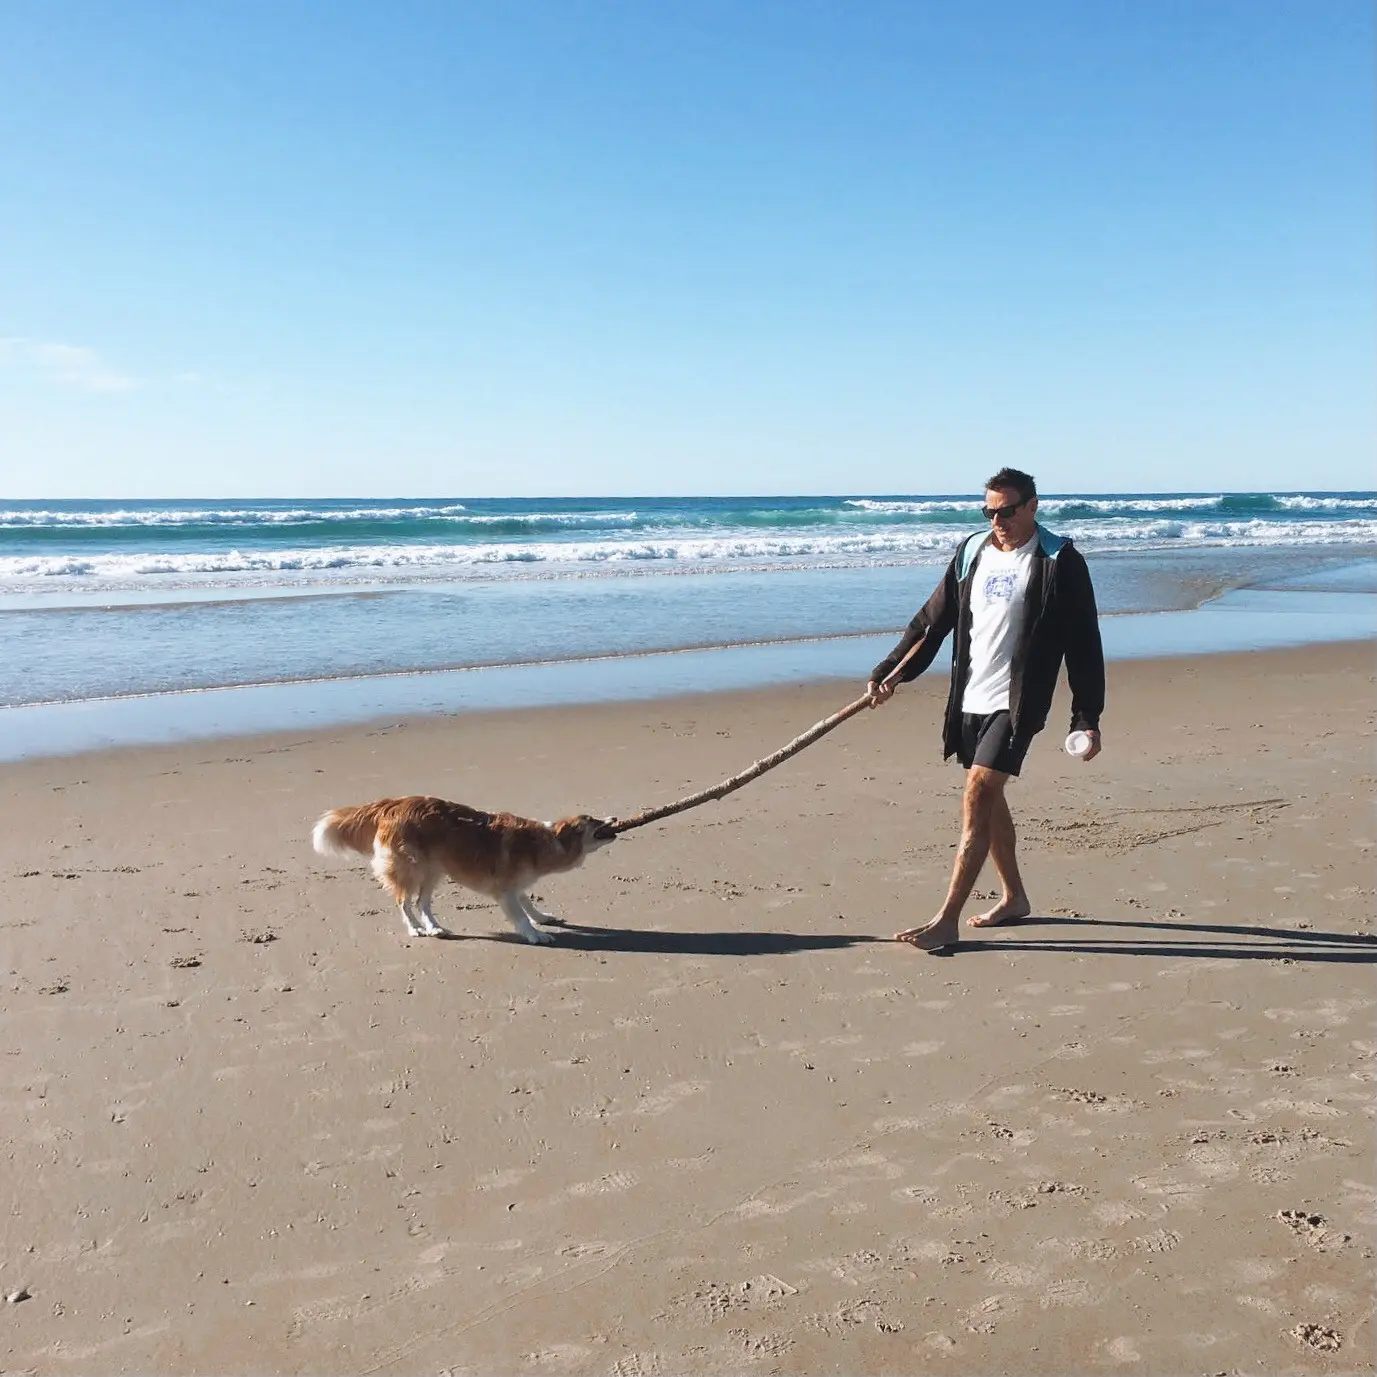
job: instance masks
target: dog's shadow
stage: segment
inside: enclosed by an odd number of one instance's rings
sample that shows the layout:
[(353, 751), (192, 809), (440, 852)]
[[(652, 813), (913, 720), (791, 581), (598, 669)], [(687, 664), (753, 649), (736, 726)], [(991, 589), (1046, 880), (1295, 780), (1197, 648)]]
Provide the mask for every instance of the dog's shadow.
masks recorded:
[[(840, 949), (885, 940), (873, 934), (807, 934), (771, 931), (687, 932), (626, 929), (582, 925), (563, 920), (548, 925), (556, 935), (556, 945), (561, 948), (587, 951), (702, 956), (742, 957), (787, 955), (802, 952)], [(490, 940), (524, 944), (524, 939), (515, 933), (493, 934)]]

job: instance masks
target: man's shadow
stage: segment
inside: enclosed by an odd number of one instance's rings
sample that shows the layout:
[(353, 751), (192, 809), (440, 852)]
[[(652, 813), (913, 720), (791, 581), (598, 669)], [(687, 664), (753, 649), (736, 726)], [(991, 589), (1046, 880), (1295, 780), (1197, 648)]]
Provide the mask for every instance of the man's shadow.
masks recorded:
[[(1067, 954), (1269, 960), (1287, 959), (1298, 962), (1377, 963), (1377, 936), (1254, 925), (1197, 924), (1166, 921), (1123, 920), (1036, 915), (999, 925), (1000, 934), (1033, 927), (1072, 928), (1074, 934), (1023, 941), (1011, 936), (971, 939), (964, 930), (959, 941), (934, 954), (943, 957), (987, 951), (1063, 952)], [(891, 941), (888, 933), (800, 933), (742, 930), (707, 932), (659, 931), (603, 927), (556, 920), (558, 946), (578, 950), (666, 955), (742, 957), (778, 956), (841, 949)], [(1190, 934), (1191, 940), (1161, 936), (1154, 940), (1109, 935), (1119, 928), (1161, 934)], [(501, 933), (489, 940), (522, 942), (516, 933)]]
[[(1377, 938), (1372, 935), (1253, 925), (1212, 924), (1036, 915), (998, 925), (1000, 933), (1033, 926), (1068, 927), (1077, 930), (1068, 937), (1021, 941), (1015, 938), (968, 938), (964, 929), (960, 941), (939, 954), (956, 954), (989, 950), (1062, 952), (1085, 955), (1127, 955), (1224, 959), (1292, 960), (1298, 962), (1377, 963)], [(1156, 940), (1110, 935), (1120, 928), (1144, 932), (1190, 934), (1192, 940), (1162, 936)]]

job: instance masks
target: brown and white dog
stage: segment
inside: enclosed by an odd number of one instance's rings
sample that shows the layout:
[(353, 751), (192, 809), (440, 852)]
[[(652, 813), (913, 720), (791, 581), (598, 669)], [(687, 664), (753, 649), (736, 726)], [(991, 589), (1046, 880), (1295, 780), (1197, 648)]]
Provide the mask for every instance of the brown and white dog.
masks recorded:
[(489, 813), (434, 797), (409, 796), (330, 810), (316, 823), (312, 839), (315, 850), (324, 855), (371, 854), (373, 873), (398, 902), (408, 933), (413, 936), (449, 936), (431, 915), (431, 894), (442, 879), (449, 878), (495, 900), (523, 938), (533, 944), (551, 944), (555, 937), (535, 924), (553, 918), (535, 907), (526, 891), (543, 877), (578, 867), (586, 855), (616, 839), (610, 822), (582, 814), (549, 824), (503, 812)]

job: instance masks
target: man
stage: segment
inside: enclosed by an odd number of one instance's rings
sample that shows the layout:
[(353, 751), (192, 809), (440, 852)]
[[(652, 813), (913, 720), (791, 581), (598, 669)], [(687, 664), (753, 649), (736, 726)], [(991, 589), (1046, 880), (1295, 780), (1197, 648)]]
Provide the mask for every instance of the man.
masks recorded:
[(1066, 661), (1072, 696), (1071, 726), (1092, 739), (1086, 760), (1098, 755), (1105, 688), (1103, 657), (1095, 600), (1086, 562), (1070, 541), (1054, 535), (1036, 523), (1038, 500), (1033, 477), (1006, 467), (987, 481), (982, 514), (991, 527), (963, 541), (943, 578), (890, 655), (876, 667), (866, 688), (873, 708), (889, 700), (898, 684), (914, 679), (930, 665), (947, 633), (955, 632), (951, 685), (944, 725), (944, 757), (957, 756), (966, 770), (962, 834), (945, 903), (931, 922), (896, 933), (895, 938), (932, 953), (958, 941), (960, 915), (988, 855), (992, 857), (1002, 885), (1001, 902), (969, 920), (973, 927), (991, 927), (1032, 913), (1017, 863), (1015, 830), (1004, 792), (1010, 778), (1019, 774), (1027, 748), (1046, 722), (1062, 660)]

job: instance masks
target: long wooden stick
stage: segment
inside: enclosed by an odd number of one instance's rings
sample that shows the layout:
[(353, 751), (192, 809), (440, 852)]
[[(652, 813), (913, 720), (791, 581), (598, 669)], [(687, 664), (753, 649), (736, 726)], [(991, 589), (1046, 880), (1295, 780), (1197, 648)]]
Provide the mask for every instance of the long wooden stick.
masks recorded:
[(611, 825), (614, 831), (620, 833), (678, 813), (712, 800), (719, 799), (745, 785), (789, 758), (869, 705), (869, 695), (860, 698), (815, 725), (772, 754), (757, 761), (746, 770), (710, 788), (665, 805), (641, 811), (628, 818), (615, 820)]
[[(870, 705), (871, 701), (868, 693), (828, 717), (818, 722), (775, 752), (754, 762), (750, 767), (715, 786), (662, 806), (643, 810), (627, 818), (611, 821), (612, 829), (619, 834), (723, 797), (757, 778), (799, 752)], [(894, 681), (902, 670), (924, 644), (925, 636), (904, 657), (886, 678), (886, 682)]]

